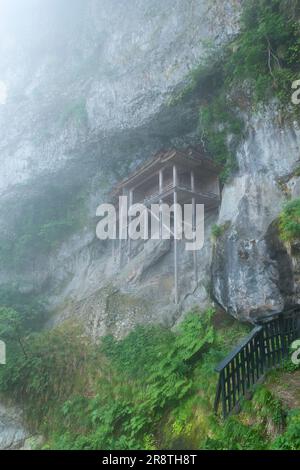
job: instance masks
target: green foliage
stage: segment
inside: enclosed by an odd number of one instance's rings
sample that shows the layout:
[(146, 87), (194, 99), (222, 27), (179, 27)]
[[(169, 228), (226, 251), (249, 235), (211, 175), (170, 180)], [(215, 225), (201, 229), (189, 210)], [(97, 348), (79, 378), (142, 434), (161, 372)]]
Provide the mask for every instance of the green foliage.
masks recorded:
[(23, 318), (24, 327), (28, 330), (38, 330), (42, 325), (46, 315), (46, 302), (42, 296), (38, 296), (34, 293), (26, 294), (20, 292), (16, 286), (3, 286), (0, 287), (0, 307), (5, 307), (10, 308), (18, 312)]
[(199, 128), (207, 150), (209, 154), (213, 156), (214, 160), (223, 167), (221, 174), (221, 181), (225, 182), (236, 168), (235, 151), (242, 138), (243, 132), (243, 122), (237, 116), (228, 102), (226, 95), (219, 92), (216, 96), (212, 98), (208, 104), (201, 106), (199, 116)]
[(0, 339), (6, 341), (9, 355), (15, 355), (16, 351), (19, 353), (21, 351), (23, 355), (26, 355), (26, 348), (24, 338), (32, 332), (40, 329), (44, 322), (45, 318), (45, 305), (41, 300), (32, 298), (28, 295), (20, 294), (17, 290), (2, 287), (0, 290)]
[(202, 355), (205, 349), (214, 343), (215, 337), (215, 333), (212, 324), (212, 319), (215, 313), (213, 309), (209, 309), (201, 317), (200, 319), (198, 313), (191, 313), (186, 316), (184, 322), (181, 323), (178, 328), (178, 334), (175, 339), (175, 354), (183, 359), (184, 361), (191, 362), (198, 357), (199, 351)]
[(56, 407), (69, 397), (77, 383), (77, 390), (81, 381), (80, 375), (85, 371), (88, 362), (90, 367), (93, 358), (90, 345), (79, 327), (68, 324), (50, 331), (26, 334), (26, 330), (22, 332), (22, 319), (15, 311), (7, 309), (0, 309), (0, 334), (7, 342), (8, 347), (7, 362), (6, 366), (0, 369), (0, 391), (19, 402), (23, 403), (28, 414), (28, 418), (36, 423), (45, 419), (49, 411), (54, 412)]
[(53, 250), (57, 248), (64, 240), (85, 223), (85, 193), (79, 188), (68, 191), (63, 187), (54, 187), (50, 186), (45, 189), (43, 196), (37, 199), (33, 198), (25, 203), (17, 217), (12, 223), (11, 234), (6, 238), (0, 239), (0, 260), (7, 268), (12, 267), (15, 269), (32, 264), (34, 259), (39, 255), (47, 255)]
[(282, 365), (282, 367), (284, 371), (292, 373), (295, 372), (300, 369), (300, 364), (297, 364), (293, 362), (292, 358), (293, 354), (298, 348), (294, 349), (291, 346), (290, 349), (289, 355), (284, 361)]
[[(193, 371), (195, 362), (214, 341), (214, 333), (211, 323), (212, 309), (202, 314), (190, 313), (175, 333), (161, 327), (139, 327), (120, 342), (110, 337), (104, 339), (100, 349), (89, 348), (85, 338), (79, 330), (67, 326), (23, 338), (26, 342), (26, 355), (17, 349), (11, 357), (7, 367), (0, 372), (0, 391), (4, 392), (18, 400), (25, 401), (28, 418), (35, 422), (39, 420), (46, 422), (45, 416), (51, 417), (43, 432), (51, 435), (51, 446), (56, 448), (89, 449), (119, 449), (155, 447), (154, 436), (158, 424), (166, 411), (191, 393), (193, 383), (190, 376)], [(89, 394), (83, 393), (80, 379), (86, 372), (87, 363), (91, 363), (93, 357), (100, 361), (97, 368), (102, 370), (93, 381)]]
[[(0, 331), (15, 346), (10, 350), (7, 367), (0, 369), (0, 392), (8, 395), (23, 404), (29, 421), (46, 437), (45, 449), (102, 449), (113, 450), (166, 448), (171, 449), (241, 449), (298, 448), (299, 416), (292, 414), (288, 419), (287, 426), (280, 438), (273, 439), (285, 425), (285, 411), (280, 402), (264, 386), (258, 389), (252, 402), (245, 402), (241, 415), (231, 417), (225, 422), (213, 413), (213, 404), (217, 379), (214, 367), (248, 331), (247, 327), (231, 320), (222, 321), (220, 327), (212, 326), (219, 321), (211, 308), (202, 314), (191, 312), (174, 332), (162, 327), (138, 327), (125, 338), (119, 341), (107, 336), (99, 346), (91, 344), (80, 328), (68, 323), (53, 330), (40, 333), (31, 333), (24, 329), (22, 340), (25, 346), (25, 353), (15, 340), (21, 334), (20, 319), (16, 312), (7, 308), (3, 312)], [(274, 428), (274, 435), (267, 434)]]
[(271, 391), (266, 388), (262, 386), (257, 389), (252, 402), (251, 407), (257, 410), (259, 414), (260, 419), (271, 419), (274, 424), (278, 426), (283, 426), (285, 419), (285, 410), (284, 410), (281, 402), (272, 395)]
[(211, 233), (212, 233), (213, 238), (217, 239), (218, 237), (219, 239), (220, 235), (221, 237), (223, 232), (222, 229), (219, 225), (215, 224), (212, 227)]
[(0, 307), (0, 339), (7, 341), (17, 341), (23, 334), (24, 329), (23, 320), (20, 314), (19, 314), (14, 310), (10, 308)]
[(229, 55), (226, 67), (226, 81), (229, 86), (240, 85), (242, 81), (247, 81), (251, 87), (254, 103), (267, 102), (273, 97), (277, 97), (280, 102), (285, 105), (290, 103), (291, 91), (291, 83), (298, 78), (299, 68), (300, 39), (299, 35), (300, 31), (298, 22), (295, 17), (290, 17), (287, 13), (284, 6), (285, 2), (281, 0), (251, 0), (246, 2), (241, 20), (242, 26), (241, 32), (235, 41), (233, 53)]
[[(194, 384), (193, 389), (195, 393), (186, 398), (183, 402), (173, 408), (163, 430), (164, 437), (162, 448), (180, 449), (184, 448), (216, 450), (260, 450), (272, 448), (277, 435), (281, 435), (285, 427), (286, 415), (286, 410), (279, 399), (264, 385), (259, 386), (254, 392), (253, 400), (241, 402), (242, 412), (235, 416), (231, 416), (225, 421), (214, 415), (213, 408), (216, 386), (216, 375), (213, 368), (226, 355), (233, 344), (238, 344), (247, 332), (245, 326), (237, 324), (228, 324), (215, 331), (215, 339), (212, 347), (204, 353), (193, 373), (192, 379)], [(292, 437), (290, 445), (298, 445), (296, 440)], [(276, 377), (280, 376), (281, 371), (276, 371)]]
[(229, 44), (220, 48), (207, 48), (207, 57), (189, 74), (187, 86), (179, 95), (172, 100), (170, 104), (176, 104), (182, 100), (196, 96), (200, 102), (199, 123), (199, 133), (207, 151), (215, 161), (222, 165), (221, 179), (224, 183), (236, 168), (235, 154), (244, 134), (244, 126), (240, 111), (246, 111), (252, 108), (257, 109), (259, 105), (268, 103), (274, 97), (284, 116), (293, 118), (298, 117), (299, 107), (291, 106), (291, 90), (292, 82), (299, 78), (300, 69), (298, 60), (300, 52), (299, 0), (295, 0), (292, 8), (285, 0), (250, 0), (243, 3), (243, 10), (240, 22), (240, 31), (236, 38)]
[(235, 151), (242, 138), (244, 126), (242, 120), (236, 111), (236, 106), (232, 99), (230, 98), (226, 84), (225, 64), (228, 53), (227, 49), (216, 49), (208, 46), (207, 56), (200, 65), (193, 70), (189, 76), (189, 83), (182, 92), (171, 101), (172, 105), (176, 104), (182, 100), (188, 99), (195, 94), (200, 97), (199, 122), (199, 131), (206, 150), (218, 164), (222, 166), (221, 176), (221, 180), (225, 182), (230, 175), (236, 168)]
[(300, 409), (296, 409), (289, 413), (287, 420), (287, 427), (284, 433), (275, 440), (272, 446), (272, 450), (300, 450)]
[(117, 341), (110, 337), (103, 339), (102, 351), (110, 360), (116, 375), (112, 384), (103, 378), (97, 386), (97, 397), (88, 404), (91, 431), (84, 443), (75, 441), (75, 446), (82, 445), (89, 448), (116, 448), (120, 449), (133, 448), (142, 448), (145, 444), (145, 433), (154, 432), (156, 426), (166, 409), (184, 398), (191, 391), (192, 383), (188, 378), (194, 366), (189, 362), (213, 341), (213, 332), (210, 320), (213, 312), (210, 310), (201, 316), (197, 314), (189, 314), (176, 333), (160, 327), (139, 327), (122, 341)]
[(229, 227), (230, 226), (230, 222), (227, 222), (222, 225), (213, 224), (211, 232), (212, 233), (212, 237), (215, 239), (217, 239), (221, 237)]
[(262, 430), (260, 426), (249, 426), (243, 423), (236, 417), (230, 417), (225, 421), (224, 425), (217, 428), (216, 437), (212, 438), (208, 438), (204, 444), (204, 450), (262, 450), (266, 449), (267, 445), (263, 436)]
[(157, 373), (157, 365), (161, 358), (164, 358), (161, 362), (162, 368), (174, 360), (175, 366), (170, 364), (170, 368), (177, 367), (176, 362), (181, 363), (192, 359), (194, 355), (201, 351), (206, 344), (211, 344), (214, 338), (211, 323), (211, 318), (213, 314), (213, 310), (209, 309), (201, 317), (196, 313), (191, 313), (187, 315), (184, 321), (179, 325), (176, 335), (169, 330), (159, 327), (138, 327), (122, 341), (117, 341), (112, 337), (107, 337), (103, 339), (103, 351), (107, 357), (111, 359), (114, 366), (119, 372), (124, 372), (130, 376), (135, 377), (139, 376), (142, 380), (149, 375), (149, 372)]
[(300, 239), (300, 199), (295, 199), (288, 203), (282, 212), (279, 217), (279, 230), (280, 236), (283, 241), (292, 242), (296, 240)]
[(112, 362), (119, 372), (125, 371), (130, 377), (134, 377), (138, 376), (142, 378), (148, 375), (148, 365), (153, 366), (158, 357), (162, 356), (168, 352), (169, 345), (174, 339), (172, 332), (170, 330), (157, 327), (145, 327), (139, 326), (122, 341), (117, 341), (111, 336), (103, 338), (102, 345), (103, 351)]
[[(195, 312), (188, 314), (175, 333), (161, 327), (139, 327), (122, 340), (117, 341), (111, 337), (104, 338), (100, 351), (109, 359), (107, 372), (103, 374), (95, 386), (96, 396), (88, 400), (77, 397), (67, 402), (63, 408), (68, 424), (55, 435), (51, 436), (50, 447), (61, 449), (151, 449), (163, 446), (160, 428), (162, 422), (171, 410), (195, 400), (199, 395), (199, 367), (203, 367), (201, 375), (201, 387), (210, 393), (210, 400), (214, 394), (216, 379), (213, 366), (232, 345), (227, 335), (217, 335), (212, 325), (213, 311), (209, 310), (201, 315)], [(190, 428), (184, 421), (190, 410), (188, 406), (186, 413), (181, 413), (181, 419), (169, 426), (178, 437)], [(232, 330), (232, 341), (245, 334), (245, 328), (237, 324)], [(166, 445), (174, 449), (174, 433)]]

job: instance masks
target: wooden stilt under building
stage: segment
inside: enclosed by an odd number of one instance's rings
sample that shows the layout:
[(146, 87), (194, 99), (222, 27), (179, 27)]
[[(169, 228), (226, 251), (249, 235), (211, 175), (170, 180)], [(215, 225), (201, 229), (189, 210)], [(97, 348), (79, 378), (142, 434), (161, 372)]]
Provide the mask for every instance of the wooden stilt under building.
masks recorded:
[[(150, 208), (151, 204), (158, 204), (161, 208), (162, 203), (183, 205), (189, 203), (193, 206), (193, 229), (195, 229), (196, 204), (204, 204), (206, 212), (216, 209), (220, 203), (220, 186), (219, 179), (220, 167), (213, 162), (205, 153), (202, 148), (189, 148), (185, 150), (172, 149), (167, 151), (161, 151), (116, 186), (112, 194), (113, 200), (117, 206), (119, 196), (126, 194), (129, 196), (129, 205), (141, 203)], [(175, 303), (179, 302), (180, 295), (178, 281), (178, 242), (174, 236), (174, 299)], [(194, 281), (196, 285), (198, 281), (197, 252), (193, 250)], [(128, 258), (132, 256), (132, 241), (127, 239)], [(159, 218), (159, 229), (160, 239), (162, 236), (162, 214), (160, 209)], [(119, 247), (121, 264), (123, 244), (120, 238)], [(177, 227), (177, 214), (174, 213), (174, 231)]]

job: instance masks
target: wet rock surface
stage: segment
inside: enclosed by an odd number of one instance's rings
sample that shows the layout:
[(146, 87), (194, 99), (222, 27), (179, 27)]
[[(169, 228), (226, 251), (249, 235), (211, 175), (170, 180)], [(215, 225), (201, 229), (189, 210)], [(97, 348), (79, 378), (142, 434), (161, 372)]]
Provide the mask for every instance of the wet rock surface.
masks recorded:
[(25, 442), (31, 435), (24, 425), (23, 420), (22, 411), (19, 409), (17, 407), (0, 403), (0, 450), (6, 450), (21, 449)]
[(239, 171), (224, 188), (218, 224), (229, 223), (229, 227), (215, 243), (212, 266), (212, 282), (214, 297), (228, 312), (237, 318), (251, 321), (257, 317), (280, 311), (284, 308), (299, 302), (299, 289), (294, 280), (297, 269), (297, 263), (293, 263), (292, 256), (280, 241), (276, 227), (277, 217), (290, 197), (295, 197), (299, 181), (298, 177), (293, 176), (293, 172), (299, 165), (300, 132), (298, 127), (281, 127), (276, 122), (272, 108), (263, 114), (252, 118), (248, 124), (248, 136), (238, 153)]
[[(10, 30), (8, 23), (1, 33), (1, 53), (0, 76), (7, 89), (6, 103), (0, 106), (0, 149), (1, 153), (0, 206), (1, 248), (4, 253), (13, 245), (14, 257), (0, 258), (0, 286), (14, 285), (19, 292), (44, 296), (53, 315), (48, 324), (77, 316), (90, 325), (94, 336), (113, 331), (120, 337), (137, 323), (158, 322), (171, 325), (177, 322), (184, 311), (197, 305), (205, 309), (212, 291), (215, 300), (234, 316), (243, 320), (280, 309), (297, 298), (297, 283), (283, 282), (291, 257), (275, 250), (269, 231), (287, 198), (299, 195), (299, 179), (293, 172), (299, 164), (299, 130), (296, 125), (282, 126), (272, 105), (265, 113), (245, 118), (247, 133), (237, 155), (239, 170), (223, 187), (221, 209), (206, 218), (205, 246), (197, 256), (198, 279), (196, 284), (192, 257), (181, 246), (179, 265), (180, 306), (174, 304), (174, 288), (173, 247), (157, 247), (122, 264), (112, 254), (112, 246), (96, 239), (96, 206), (107, 199), (111, 186), (160, 149), (198, 144), (198, 102), (193, 99), (170, 107), (173, 98), (187, 84), (187, 76), (204, 55), (203, 42), (212, 39), (222, 43), (238, 29), (237, 16), (231, 2), (222, 2), (218, 8), (208, 1), (122, 1), (75, 1), (71, 19), (60, 1), (46, 2), (34, 18), (25, 18), (26, 28), (33, 20), (36, 33), (34, 37), (28, 36), (25, 30)], [(76, 220), (67, 237), (41, 251), (38, 246), (50, 222), (41, 216), (50, 209), (58, 228), (66, 222), (66, 229)], [(211, 230), (213, 223), (228, 224), (227, 231), (211, 246)], [(106, 291), (112, 284), (123, 300), (106, 303)], [(122, 305), (126, 305), (125, 296), (130, 306), (122, 311)], [(79, 204), (84, 201), (84, 218)], [(28, 232), (35, 242), (28, 243)], [(72, 210), (72, 216), (66, 221), (66, 215)], [(298, 269), (292, 259), (293, 272)]]

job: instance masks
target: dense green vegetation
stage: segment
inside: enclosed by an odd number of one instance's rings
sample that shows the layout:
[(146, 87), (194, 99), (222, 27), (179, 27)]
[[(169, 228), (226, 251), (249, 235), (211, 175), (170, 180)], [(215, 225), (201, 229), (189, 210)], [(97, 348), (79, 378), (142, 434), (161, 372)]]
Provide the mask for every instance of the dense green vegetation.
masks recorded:
[[(98, 344), (92, 344), (80, 325), (67, 323), (50, 331), (37, 331), (43, 322), (44, 305), (41, 301), (19, 295), (14, 289), (0, 291), (0, 338), (7, 343), (7, 365), (0, 368), (0, 393), (23, 405), (29, 425), (45, 437), (44, 448), (59, 449), (300, 449), (300, 416), (299, 401), (290, 406), (277, 396), (273, 382), (287, 371), (281, 370), (270, 374), (267, 383), (257, 388), (252, 400), (243, 402), (241, 413), (226, 420), (213, 414), (213, 403), (217, 378), (213, 368), (247, 332), (247, 326), (219, 316), (212, 309), (188, 314), (183, 323), (174, 331), (159, 326), (138, 327), (125, 338), (117, 342), (113, 337), (106, 337)], [(244, 3), (240, 34), (223, 49), (210, 49), (206, 60), (192, 72), (188, 86), (174, 101), (197, 95), (200, 101), (199, 132), (207, 151), (223, 166), (222, 179), (226, 180), (236, 168), (235, 153), (245, 131), (242, 114), (255, 110), (275, 98), (282, 115), (294, 117), (298, 110), (290, 105), (292, 81), (299, 78), (300, 29), (299, 20), (300, 2), (295, 0), (249, 0)], [(0, 261), (15, 268), (27, 264), (38, 252), (46, 255), (83, 224), (85, 196), (79, 191), (74, 199), (74, 192), (50, 188), (40, 201), (28, 204), (14, 225), (14, 233), (0, 244)], [(300, 199), (288, 203), (279, 217), (280, 237), (290, 243), (300, 237)], [(66, 108), (61, 118), (61, 125), (70, 119), (86, 122), (87, 117), (84, 103), (80, 101)], [(228, 225), (212, 227), (213, 238), (222, 236)], [(297, 377), (298, 371), (288, 364), (289, 377)]]
[[(11, 232), (6, 235), (2, 235), (0, 239), (0, 263), (3, 263), (7, 268), (12, 267), (15, 269), (33, 264), (38, 255), (47, 255), (56, 248), (69, 236), (85, 224), (86, 220), (86, 206), (85, 208), (86, 195), (82, 188), (72, 188), (69, 190), (63, 186), (46, 186), (43, 193), (38, 199), (34, 196), (27, 200), (18, 212), (15, 218), (11, 223)], [(14, 207), (11, 212), (14, 213)]]
[(261, 105), (266, 104), (275, 99), (280, 110), (280, 116), (297, 118), (298, 107), (291, 106), (292, 82), (299, 79), (300, 29), (300, 0), (248, 0), (243, 3), (240, 32), (235, 39), (223, 48), (209, 48), (205, 60), (190, 74), (188, 86), (173, 101), (175, 103), (192, 95), (198, 96), (200, 100), (199, 123), (199, 131), (203, 142), (207, 150), (217, 162), (223, 166), (222, 179), (226, 180), (236, 167), (235, 154), (244, 132), (242, 113), (257, 110)]
[(232, 320), (218, 316), (211, 309), (203, 313), (190, 313), (174, 333), (162, 327), (138, 327), (124, 339), (117, 341), (111, 337), (104, 338), (100, 345), (92, 345), (79, 327), (68, 323), (53, 330), (39, 333), (31, 333), (20, 323), (16, 312), (4, 308), (0, 312), (0, 335), (9, 343), (8, 365), (0, 370), (0, 391), (24, 405), (29, 423), (46, 437), (44, 448), (59, 449), (198, 449), (230, 449), (299, 448), (299, 409), (288, 414), (280, 401), (265, 387), (259, 388), (251, 402), (245, 402), (242, 413), (227, 420), (225, 425), (220, 416), (215, 416), (212, 409), (217, 377), (213, 368), (224, 356), (247, 332), (248, 328)]
[(42, 326), (46, 318), (46, 310), (47, 302), (42, 296), (35, 293), (21, 293), (16, 286), (3, 286), (0, 287), (0, 308), (4, 308), (11, 309), (17, 312), (23, 325), (24, 325), (22, 331), (28, 330), (29, 331), (38, 331)]
[(280, 236), (283, 241), (292, 242), (300, 239), (300, 199), (296, 199), (289, 202), (281, 213), (279, 217), (279, 230)]
[(230, 222), (227, 222), (221, 225), (214, 224), (212, 227), (211, 232), (213, 239), (215, 239), (215, 240), (221, 237), (226, 231), (230, 226)]

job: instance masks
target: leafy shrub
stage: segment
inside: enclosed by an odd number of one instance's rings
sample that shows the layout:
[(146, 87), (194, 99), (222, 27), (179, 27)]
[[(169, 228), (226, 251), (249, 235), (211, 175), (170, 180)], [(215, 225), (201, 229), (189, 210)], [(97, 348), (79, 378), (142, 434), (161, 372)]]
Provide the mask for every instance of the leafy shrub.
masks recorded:
[(221, 175), (222, 181), (226, 181), (237, 167), (235, 155), (244, 133), (244, 126), (240, 111), (245, 111), (252, 107), (257, 109), (259, 105), (267, 103), (275, 97), (284, 117), (299, 118), (299, 107), (290, 106), (292, 82), (299, 78), (300, 31), (299, 14), (300, 1), (296, 0), (293, 8), (288, 7), (286, 0), (250, 0), (243, 3), (239, 34), (227, 45), (220, 48), (211, 48), (207, 50), (207, 57), (190, 73), (188, 86), (171, 102), (176, 104), (180, 100), (189, 98), (194, 95), (200, 98), (199, 125), (199, 133), (207, 151), (223, 168)]
[(206, 149), (216, 162), (223, 167), (221, 174), (221, 179), (224, 183), (237, 167), (235, 155), (235, 151), (243, 135), (243, 122), (234, 111), (228, 102), (228, 97), (220, 91), (208, 101), (210, 102), (201, 106), (199, 114), (199, 129), (205, 142)]
[[(193, 384), (189, 377), (193, 369), (195, 359), (214, 341), (214, 333), (211, 325), (212, 309), (201, 315), (192, 312), (174, 333), (162, 327), (138, 328), (121, 341), (108, 337), (104, 339), (100, 349), (90, 344), (79, 327), (67, 324), (50, 331), (31, 333), (21, 328), (21, 318), (14, 310), (6, 309), (3, 313), (0, 323), (0, 333), (6, 335), (11, 347), (7, 366), (0, 370), (0, 391), (24, 404), (30, 422), (42, 423), (42, 432), (51, 436), (51, 446), (55, 448), (90, 449), (113, 449), (142, 448), (146, 445), (155, 448), (154, 431), (165, 410), (177, 403), (190, 393)], [(18, 345), (20, 340), (24, 343), (22, 348)], [(90, 379), (90, 387), (86, 387)]]
[(242, 31), (234, 43), (234, 51), (229, 57), (226, 66), (227, 81), (239, 84), (245, 80), (250, 81), (255, 102), (267, 101), (275, 95), (281, 102), (286, 104), (290, 102), (291, 88), (292, 81), (298, 78), (299, 67), (297, 58), (300, 52), (299, 25), (295, 17), (288, 16), (283, 0), (275, 0), (271, 2), (267, 0), (251, 0), (245, 3), (242, 18)]
[(236, 417), (229, 417), (223, 425), (218, 427), (216, 438), (208, 438), (204, 444), (204, 449), (207, 450), (261, 450), (266, 449), (267, 445), (263, 436), (262, 430), (260, 426), (249, 426), (240, 422), (240, 420)]
[(271, 419), (274, 424), (280, 427), (284, 425), (285, 419), (285, 410), (284, 410), (281, 402), (273, 396), (272, 392), (263, 386), (262, 386), (257, 389), (252, 402), (251, 407), (256, 410), (261, 420), (262, 419)]
[(289, 413), (287, 424), (287, 427), (284, 433), (276, 439), (272, 446), (272, 449), (279, 450), (300, 450), (300, 410), (296, 409)]
[(280, 236), (283, 241), (291, 242), (300, 239), (300, 199), (295, 199), (287, 204), (282, 212), (279, 217), (279, 228)]
[(192, 363), (195, 357), (207, 346), (213, 342), (214, 337), (211, 322), (212, 310), (200, 316), (195, 313), (190, 314), (179, 327), (177, 333), (173, 333), (169, 330), (159, 327), (139, 327), (123, 340), (117, 341), (111, 337), (104, 338), (101, 350), (110, 360), (114, 371), (113, 378), (103, 378), (97, 385), (97, 395), (89, 405), (91, 435), (89, 443), (84, 445), (96, 445), (96, 448), (142, 448), (145, 442), (144, 433), (155, 429), (165, 410), (184, 398), (190, 392), (192, 385), (189, 376), (193, 367)]
[[(125, 338), (119, 341), (107, 336), (100, 345), (91, 344), (79, 327), (68, 323), (52, 330), (39, 333), (32, 333), (23, 327), (17, 312), (6, 308), (0, 317), (0, 334), (4, 335), (10, 344), (9, 360), (6, 367), (0, 369), (0, 391), (24, 405), (28, 420), (46, 437), (45, 449), (103, 449), (112, 450), (169, 448), (241, 449), (265, 449), (274, 444), (277, 448), (297, 447), (298, 418), (289, 418), (285, 433), (273, 443), (267, 431), (270, 427), (270, 420), (277, 427), (282, 427), (285, 416), (281, 403), (263, 387), (257, 391), (252, 402), (246, 403), (240, 416), (233, 416), (225, 422), (212, 412), (217, 379), (214, 367), (249, 330), (246, 326), (228, 320), (219, 328), (213, 328), (214, 312), (210, 309), (201, 314), (194, 312), (189, 314), (174, 332), (162, 327), (138, 327)], [(19, 344), (20, 337), (25, 346), (25, 351)]]
[[(22, 328), (22, 335), (26, 332), (35, 331), (39, 330), (42, 326), (46, 317), (46, 309), (47, 303), (43, 297), (31, 293), (27, 294), (21, 293), (15, 286), (0, 286), (0, 309), (4, 307), (16, 311), (21, 318)], [(0, 316), (0, 323), (1, 321), (1, 314)]]
[(10, 309), (1, 309), (0, 314), (0, 335), (6, 339), (8, 347), (7, 362), (6, 366), (0, 369), (0, 391), (7, 394), (12, 398), (25, 405), (30, 420), (39, 421), (53, 406), (63, 402), (71, 394), (76, 382), (80, 383), (80, 375), (86, 372), (87, 365), (92, 366), (92, 351), (89, 343), (79, 327), (68, 324), (50, 331), (39, 333), (32, 333), (25, 337), (25, 330), (22, 337), (22, 319), (18, 313)]
[(229, 227), (230, 226), (230, 222), (226, 222), (225, 224), (221, 225), (214, 224), (212, 227), (211, 233), (213, 238), (216, 239), (220, 238), (225, 232)]

